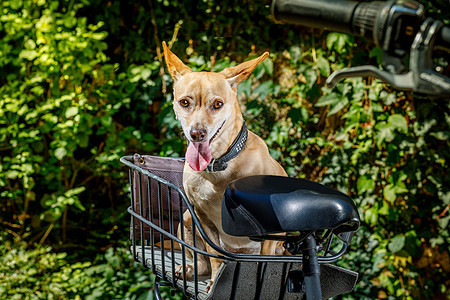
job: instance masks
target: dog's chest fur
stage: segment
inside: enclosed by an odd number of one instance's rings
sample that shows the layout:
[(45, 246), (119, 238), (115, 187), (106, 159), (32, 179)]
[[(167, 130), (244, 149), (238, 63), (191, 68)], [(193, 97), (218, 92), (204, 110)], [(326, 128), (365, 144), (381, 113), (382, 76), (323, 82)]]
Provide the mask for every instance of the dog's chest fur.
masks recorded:
[(188, 197), (190, 202), (194, 205), (196, 211), (202, 211), (217, 227), (222, 224), (216, 222), (221, 220), (221, 209), (222, 197), (226, 187), (230, 180), (225, 171), (220, 173), (215, 173), (197, 172), (190, 170), (189, 165), (184, 169), (183, 178), (184, 188)]
[(261, 243), (252, 241), (248, 238), (244, 237), (232, 237), (223, 232), (222, 228), (221, 219), (222, 198), (228, 184), (238, 177), (233, 170), (233, 161), (227, 170), (215, 173), (199, 172), (192, 171), (189, 166), (185, 167), (183, 177), (184, 188), (189, 200), (194, 206), (195, 210), (203, 220), (202, 224), (207, 223), (214, 226), (214, 231), (218, 233), (220, 245), (223, 249), (233, 252), (238, 253), (256, 254), (260, 252), (261, 247)]

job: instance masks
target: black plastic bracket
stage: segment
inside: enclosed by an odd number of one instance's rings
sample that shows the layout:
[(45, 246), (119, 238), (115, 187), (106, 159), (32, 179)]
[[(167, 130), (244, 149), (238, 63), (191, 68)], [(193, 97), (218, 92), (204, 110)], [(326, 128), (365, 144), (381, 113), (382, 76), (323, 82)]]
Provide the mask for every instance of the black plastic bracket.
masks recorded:
[(289, 293), (300, 293), (305, 294), (304, 278), (303, 273), (301, 270), (293, 270), (288, 273), (287, 287)]

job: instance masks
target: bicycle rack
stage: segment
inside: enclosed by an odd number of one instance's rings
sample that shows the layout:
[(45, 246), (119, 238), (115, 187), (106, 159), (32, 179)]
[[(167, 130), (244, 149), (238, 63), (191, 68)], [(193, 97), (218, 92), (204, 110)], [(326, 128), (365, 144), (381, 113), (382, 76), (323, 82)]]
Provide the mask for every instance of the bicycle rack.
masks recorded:
[[(178, 158), (160, 157), (134, 154), (134, 156), (125, 156), (119, 160), (129, 168), (131, 204), (127, 211), (131, 214), (130, 235), (132, 243), (131, 250), (133, 259), (152, 271), (156, 275), (155, 292), (159, 300), (159, 285), (167, 285), (179, 290), (192, 299), (212, 299), (216, 300), (229, 299), (304, 299), (304, 292), (301, 286), (294, 286), (291, 279), (300, 276), (302, 267), (302, 256), (274, 255), (252, 255), (231, 253), (212, 243), (206, 235), (182, 187), (183, 160)], [(346, 252), (352, 234), (336, 235), (328, 231), (323, 234), (322, 245), (323, 255), (318, 256), (322, 294), (326, 298), (352, 291), (358, 277), (358, 273), (331, 264)], [(199, 254), (222, 259), (223, 263), (208, 294), (206, 288), (210, 278), (198, 276), (197, 263)], [(193, 245), (184, 241), (183, 223), (183, 213), (187, 208), (192, 215), (193, 241)], [(194, 262), (194, 277), (192, 281), (183, 276), (179, 278), (174, 276), (176, 266), (182, 265), (182, 274), (186, 274), (186, 266)], [(197, 241), (200, 237), (220, 254), (212, 254), (198, 248)], [(194, 252), (191, 262), (186, 256), (187, 248)]]

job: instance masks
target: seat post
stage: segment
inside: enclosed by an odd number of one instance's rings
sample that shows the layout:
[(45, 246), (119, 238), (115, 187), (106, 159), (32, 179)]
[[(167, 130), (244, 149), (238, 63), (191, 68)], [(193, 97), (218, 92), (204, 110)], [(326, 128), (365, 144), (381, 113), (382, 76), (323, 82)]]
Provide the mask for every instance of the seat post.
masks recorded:
[(303, 271), (305, 287), (306, 296), (306, 300), (322, 300), (322, 294), (320, 280), (320, 267), (318, 263), (317, 254), (316, 242), (313, 234), (309, 235), (303, 243), (302, 251), (303, 257)]

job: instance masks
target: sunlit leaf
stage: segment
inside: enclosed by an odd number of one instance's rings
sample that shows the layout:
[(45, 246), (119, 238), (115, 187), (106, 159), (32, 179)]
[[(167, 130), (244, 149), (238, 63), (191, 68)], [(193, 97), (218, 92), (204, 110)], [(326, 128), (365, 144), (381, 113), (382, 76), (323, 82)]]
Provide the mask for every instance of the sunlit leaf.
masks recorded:
[(394, 253), (395, 253), (401, 250), (405, 245), (405, 236), (401, 235), (398, 235), (394, 237), (388, 245), (389, 250)]
[(363, 194), (364, 192), (373, 191), (375, 188), (375, 181), (369, 177), (364, 175), (357, 180), (357, 186), (358, 192), (359, 194)]
[(402, 132), (407, 132), (408, 130), (408, 126), (405, 117), (399, 114), (390, 115), (387, 122), (390, 127), (394, 129), (397, 129)]
[(55, 157), (59, 160), (61, 160), (66, 156), (67, 152), (67, 151), (64, 147), (60, 147), (56, 149), (54, 153)]
[(320, 56), (317, 60), (316, 65), (319, 70), (321, 75), (324, 76), (328, 77), (330, 74), (330, 66), (329, 61), (322, 56)]
[(320, 107), (328, 105), (334, 105), (340, 102), (341, 101), (341, 97), (336, 93), (329, 93), (331, 94), (326, 94), (320, 97), (318, 101), (315, 104), (315, 106)]
[(67, 109), (65, 113), (66, 118), (70, 118), (78, 114), (78, 108), (76, 107), (71, 107)]

